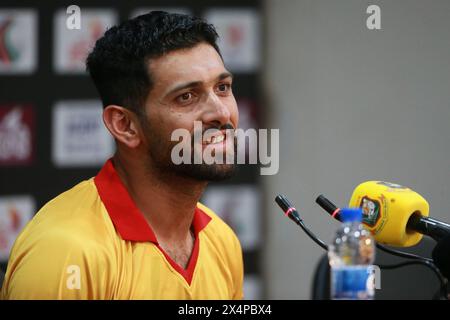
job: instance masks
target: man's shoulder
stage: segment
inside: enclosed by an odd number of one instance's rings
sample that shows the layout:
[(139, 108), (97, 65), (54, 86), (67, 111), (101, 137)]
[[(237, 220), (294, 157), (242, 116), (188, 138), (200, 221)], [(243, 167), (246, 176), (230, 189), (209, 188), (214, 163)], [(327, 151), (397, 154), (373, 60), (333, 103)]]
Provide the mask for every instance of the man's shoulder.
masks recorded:
[[(11, 251), (2, 296), (11, 299), (52, 299), (64, 297), (71, 299), (88, 298), (97, 296), (105, 278), (115, 272), (111, 267), (116, 265), (114, 242), (110, 240), (113, 233), (106, 223), (99, 198), (92, 180), (82, 182), (48, 202), (27, 225), (16, 240)], [(80, 285), (86, 291), (72, 290), (72, 282), (68, 282), (74, 275)], [(39, 277), (35, 276), (38, 269)]]
[(90, 239), (96, 239), (104, 227), (104, 222), (100, 199), (92, 178), (81, 182), (70, 189), (57, 196), (48, 202), (41, 208), (27, 225), (21, 233), (16, 242), (30, 242), (52, 238), (50, 237), (62, 238), (73, 243), (80, 241), (89, 242)]
[(56, 211), (61, 212), (62, 214), (66, 213), (71, 210), (76, 210), (80, 208), (85, 208), (91, 205), (98, 197), (98, 193), (93, 178), (80, 182), (71, 188), (60, 194), (51, 200), (46, 203), (39, 211), (36, 216), (46, 213)]

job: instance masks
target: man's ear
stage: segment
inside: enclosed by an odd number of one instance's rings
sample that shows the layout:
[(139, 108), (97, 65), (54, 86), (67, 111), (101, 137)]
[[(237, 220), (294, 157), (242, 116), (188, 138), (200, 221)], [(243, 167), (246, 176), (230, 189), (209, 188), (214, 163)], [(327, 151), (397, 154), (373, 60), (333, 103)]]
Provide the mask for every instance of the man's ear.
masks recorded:
[(139, 126), (137, 116), (131, 111), (123, 107), (115, 105), (109, 105), (103, 109), (103, 120), (105, 125), (110, 132), (113, 136), (117, 140), (125, 145), (130, 148), (137, 148), (142, 141), (139, 130)]

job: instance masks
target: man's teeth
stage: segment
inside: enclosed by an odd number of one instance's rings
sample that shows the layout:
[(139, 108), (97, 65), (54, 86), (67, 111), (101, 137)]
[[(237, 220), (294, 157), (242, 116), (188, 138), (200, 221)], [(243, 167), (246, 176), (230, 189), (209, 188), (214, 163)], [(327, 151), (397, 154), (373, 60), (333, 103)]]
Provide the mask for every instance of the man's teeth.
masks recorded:
[(208, 140), (210, 141), (206, 141), (207, 144), (211, 144), (218, 143), (222, 142), (225, 138), (224, 134), (219, 136), (214, 136), (210, 139)]

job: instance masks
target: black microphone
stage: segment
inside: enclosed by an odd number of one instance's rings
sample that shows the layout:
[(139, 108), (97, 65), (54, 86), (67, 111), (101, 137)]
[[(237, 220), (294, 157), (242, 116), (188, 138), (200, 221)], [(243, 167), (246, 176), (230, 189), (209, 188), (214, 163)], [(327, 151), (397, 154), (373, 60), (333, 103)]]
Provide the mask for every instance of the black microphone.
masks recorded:
[(432, 252), (432, 257), (435, 264), (440, 270), (443, 275), (448, 279), (450, 279), (450, 234), (439, 241), (436, 245)]
[(339, 212), (340, 212), (340, 208), (337, 207), (330, 201), (325, 197), (323, 195), (319, 195), (316, 200), (316, 203), (332, 216), (334, 218), (340, 221)]
[(429, 236), (435, 240), (435, 241), (439, 242), (450, 235), (450, 225), (441, 221), (432, 218), (419, 215), (413, 214), (408, 221), (406, 228), (420, 233)]
[(297, 210), (292, 205), (286, 196), (280, 194), (276, 196), (275, 201), (279, 206), (287, 217), (288, 217), (303, 229), (304, 232), (315, 242), (324, 249), (328, 251), (328, 246), (312, 232), (306, 227)]
[(275, 200), (276, 202), (283, 211), (287, 217), (288, 217), (292, 220), (297, 224), (299, 224), (302, 220), (299, 215), (297, 211), (292, 205), (286, 197), (286, 196), (280, 194), (276, 196)]

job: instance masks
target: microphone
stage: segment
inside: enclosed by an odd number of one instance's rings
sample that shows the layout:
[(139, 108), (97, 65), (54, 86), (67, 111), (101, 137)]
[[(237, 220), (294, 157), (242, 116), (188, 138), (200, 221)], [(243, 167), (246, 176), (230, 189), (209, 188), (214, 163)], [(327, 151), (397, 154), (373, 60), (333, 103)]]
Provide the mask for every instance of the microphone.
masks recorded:
[(443, 275), (448, 279), (450, 279), (450, 235), (449, 235), (439, 241), (435, 247), (432, 252), (432, 257), (435, 264), (440, 270)]
[(276, 196), (275, 201), (283, 211), (286, 216), (292, 220), (297, 224), (301, 223), (302, 221), (297, 211), (292, 205), (286, 197), (286, 196), (280, 194)]
[(440, 221), (428, 217), (429, 213), (429, 204), (421, 195), (410, 189), (397, 184), (380, 181), (367, 181), (356, 187), (350, 201), (349, 206), (356, 207), (361, 207), (363, 210), (363, 223), (372, 233), (377, 241), (394, 246), (407, 247), (415, 245), (422, 239), (422, 235), (426, 235), (438, 241), (450, 234), (450, 225)]
[[(417, 193), (410, 189), (397, 184), (379, 181), (369, 181), (361, 184), (354, 190), (349, 206), (352, 207), (361, 207), (363, 210), (363, 223), (372, 233), (376, 241), (382, 243), (395, 246), (406, 247), (412, 246), (416, 244), (422, 239), (422, 235), (426, 235), (432, 237), (435, 241), (439, 241), (450, 234), (450, 225), (446, 223), (428, 217), (429, 211), (429, 206), (427, 201)], [(329, 213), (339, 220), (339, 209), (330, 202), (324, 196), (319, 196), (315, 201)]]
[[(432, 262), (434, 260), (427, 258), (423, 257), (413, 254), (389, 248), (377, 242), (376, 243), (376, 247), (381, 250), (387, 253), (404, 258), (410, 259), (421, 260), (428, 263)], [(316, 203), (320, 206), (334, 218), (339, 221), (341, 221), (339, 214), (341, 209), (337, 207), (329, 200), (323, 195), (319, 195), (316, 200)]]
[(289, 218), (302, 228), (305, 233), (317, 244), (323, 248), (323, 249), (328, 250), (328, 246), (312, 232), (306, 227), (297, 210), (292, 205), (289, 201), (286, 196), (280, 194), (276, 196), (275, 201), (279, 206), (287, 217)]
[(318, 204), (334, 218), (340, 221), (341, 221), (340, 217), (339, 216), (340, 208), (337, 207), (330, 201), (322, 195), (319, 195), (317, 199), (316, 198), (316, 203)]

